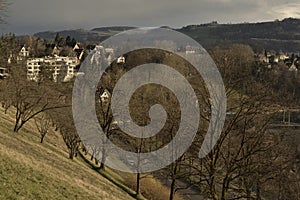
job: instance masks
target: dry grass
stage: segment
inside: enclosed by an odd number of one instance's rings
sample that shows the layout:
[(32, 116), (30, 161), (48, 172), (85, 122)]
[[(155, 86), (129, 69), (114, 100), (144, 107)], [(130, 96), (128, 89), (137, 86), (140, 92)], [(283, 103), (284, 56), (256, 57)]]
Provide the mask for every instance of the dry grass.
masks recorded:
[[(141, 192), (143, 196), (150, 200), (164, 200), (169, 199), (169, 192), (170, 192), (169, 188), (163, 185), (160, 181), (156, 179), (151, 175), (141, 175), (142, 178), (140, 184)], [(136, 175), (128, 174), (124, 174), (123, 176), (127, 185), (133, 189), (136, 188)], [(179, 194), (175, 194), (174, 200), (182, 200), (182, 199)]]
[(129, 195), (111, 183), (96, 172), (90, 169), (81, 159), (69, 160), (66, 148), (58, 132), (51, 130), (45, 139), (44, 144), (39, 144), (39, 135), (36, 131), (34, 123), (29, 123), (18, 133), (12, 132), (13, 126), (13, 111), (11, 110), (5, 115), (1, 107), (0, 110), (0, 199), (112, 199), (125, 200), (132, 199)]

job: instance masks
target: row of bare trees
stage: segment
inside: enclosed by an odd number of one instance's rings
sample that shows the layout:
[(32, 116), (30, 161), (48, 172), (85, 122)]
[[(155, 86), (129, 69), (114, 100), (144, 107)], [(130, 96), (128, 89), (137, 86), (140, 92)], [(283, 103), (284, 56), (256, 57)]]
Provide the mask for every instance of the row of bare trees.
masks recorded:
[(0, 95), (1, 101), (5, 111), (12, 107), (15, 113), (15, 122), (13, 130), (14, 132), (18, 132), (31, 120), (35, 122), (37, 129), (40, 134), (40, 142), (42, 143), (46, 135), (49, 131), (49, 128), (53, 126), (58, 130), (59, 129), (69, 150), (69, 157), (73, 158), (77, 151), (80, 141), (73, 124), (71, 108), (71, 99), (72, 83), (65, 83), (59, 82), (55, 83), (46, 75), (48, 74), (46, 70), (41, 72), (40, 77), (44, 76), (37, 82), (27, 80), (25, 66), (15, 64), (9, 67), (9, 77), (1, 82)]
[[(249, 46), (239, 45), (234, 45), (227, 48), (217, 48), (211, 51), (211, 53), (224, 79), (227, 95), (227, 115), (225, 125), (217, 144), (207, 157), (200, 159), (195, 156), (195, 149), (199, 149), (202, 144), (202, 137), (207, 130), (199, 130), (198, 138), (189, 152), (184, 156), (186, 161), (181, 162), (183, 170), (179, 174), (186, 174), (191, 183), (197, 186), (202, 194), (208, 198), (215, 199), (261, 199), (265, 198), (270, 199), (299, 199), (299, 177), (295, 179), (295, 172), (299, 174), (299, 167), (295, 165), (296, 159), (295, 146), (278, 138), (277, 130), (272, 130), (269, 126), (269, 122), (276, 108), (280, 102), (274, 101), (275, 97), (273, 92), (269, 85), (257, 82), (253, 76), (253, 70), (255, 69), (254, 54)], [(202, 115), (204, 119), (207, 117)]]
[[(286, 141), (281, 140), (276, 132), (268, 126), (273, 113), (280, 103), (275, 100), (274, 92), (270, 85), (257, 81), (254, 75), (256, 67), (253, 50), (248, 46), (242, 45), (233, 45), (227, 48), (215, 48), (210, 52), (224, 79), (228, 104), (226, 122), (219, 140), (213, 150), (203, 159), (198, 159), (198, 153), (207, 130), (210, 114), (206, 111), (210, 109), (206, 88), (195, 88), (202, 108), (201, 125), (194, 143), (188, 152), (183, 155), (169, 166), (161, 170), (170, 185), (170, 200), (174, 198), (175, 193), (182, 190), (197, 189), (203, 197), (214, 199), (273, 199), (299, 199), (299, 177), (295, 175), (299, 169), (296, 164), (296, 157), (295, 148)], [(154, 137), (143, 139), (136, 139), (128, 137), (125, 133), (118, 132), (120, 143), (124, 143), (125, 149), (138, 153), (152, 151), (160, 148), (171, 141), (178, 127), (178, 104), (175, 97), (163, 88), (154, 89), (153, 85), (142, 88), (133, 95), (131, 102), (131, 115), (137, 124), (146, 125), (149, 121), (148, 111), (151, 106), (157, 103), (162, 104), (168, 113), (167, 123), (163, 130)], [(175, 57), (162, 57), (159, 63), (170, 64), (169, 62), (177, 63), (176, 69), (186, 75), (192, 85), (194, 81), (192, 76), (187, 76), (191, 71), (185, 71), (187, 65)], [(133, 53), (132, 57), (127, 57), (128, 63), (138, 65), (143, 64), (144, 60)], [(118, 78), (116, 69), (112, 76), (116, 76), (107, 88), (110, 92)], [(140, 193), (139, 183), (142, 176), (137, 172), (136, 194)], [(110, 127), (111, 119), (105, 122), (105, 127)]]

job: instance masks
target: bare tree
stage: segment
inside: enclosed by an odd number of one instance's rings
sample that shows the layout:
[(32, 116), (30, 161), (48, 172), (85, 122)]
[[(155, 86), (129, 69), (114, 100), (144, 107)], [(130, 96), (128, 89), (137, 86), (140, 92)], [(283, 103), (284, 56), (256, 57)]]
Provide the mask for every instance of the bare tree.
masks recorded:
[(107, 151), (106, 147), (111, 135), (113, 134), (112, 125), (113, 121), (114, 123), (111, 107), (111, 98), (112, 90), (118, 79), (125, 73), (124, 69), (119, 67), (116, 63), (112, 63), (112, 69), (105, 73), (105, 74), (102, 78), (100, 84), (99, 82), (98, 88), (96, 92), (96, 109), (97, 117), (98, 119), (103, 132), (104, 132), (104, 136), (102, 139), (101, 160), (100, 169), (105, 170), (105, 164), (107, 155)]
[(102, 129), (105, 134), (105, 138), (102, 139), (102, 149), (101, 153), (102, 153), (100, 169), (105, 170), (105, 164), (107, 155), (106, 151), (107, 151), (106, 147), (110, 136), (111, 136), (112, 132), (111, 127), (113, 120), (113, 118), (111, 110), (111, 102), (110, 95), (109, 91), (105, 89), (103, 93), (101, 95), (101, 91), (99, 94), (98, 106), (98, 117), (100, 121), (100, 125)]
[(44, 113), (40, 114), (41, 115), (35, 117), (34, 120), (39, 133), (41, 137), (40, 142), (43, 143), (45, 137), (48, 132), (51, 125), (51, 120), (47, 117), (45, 113)]
[(9, 78), (4, 81), (7, 81), (7, 86), (3, 91), (8, 98), (6, 98), (7, 105), (12, 105), (16, 110), (15, 117), (15, 121), (14, 132), (18, 132), (28, 121), (32, 119), (39, 114), (44, 112), (48, 110), (60, 108), (65, 107), (70, 107), (70, 105), (67, 105), (60, 101), (59, 96), (55, 88), (47, 84), (47, 82), (38, 83), (27, 80), (25, 71), (22, 68), (22, 66), (15, 66), (11, 68), (11, 72)]
[[(52, 120), (55, 125), (60, 132), (65, 143), (68, 149), (69, 156), (70, 160), (77, 156), (77, 152), (81, 141), (76, 131), (76, 128), (74, 124), (72, 113), (72, 109), (70, 107), (66, 107), (62, 108), (49, 110), (47, 113)], [(67, 102), (71, 100), (66, 100), (66, 102)]]
[[(235, 46), (235, 48), (230, 49), (229, 53), (225, 50), (217, 49), (214, 55), (222, 73), (224, 74), (227, 91), (227, 103), (228, 115), (221, 135), (217, 143), (214, 148), (206, 158), (199, 160), (196, 156), (191, 166), (192, 174), (197, 174), (194, 178), (194, 183), (198, 185), (203, 194), (210, 198), (217, 200), (234, 199), (261, 199), (271, 193), (274, 193), (274, 186), (272, 192), (267, 188), (274, 185), (273, 181), (281, 177), (278, 169), (283, 165), (283, 171), (287, 172), (291, 157), (289, 154), (290, 150), (287, 146), (277, 142), (273, 134), (269, 130), (268, 124), (274, 109), (272, 102), (272, 93), (268, 85), (259, 84), (253, 80), (251, 67), (255, 66), (251, 59), (246, 59), (239, 60), (239, 52), (248, 52), (242, 50), (244, 46)], [(199, 137), (194, 144), (196, 148), (200, 148), (203, 139)], [(226, 60), (221, 58), (227, 54)], [(200, 131), (198, 136), (202, 135), (202, 131)], [(248, 56), (252, 55), (250, 52)]]
[(77, 156), (77, 153), (80, 142), (81, 141), (75, 130), (67, 128), (68, 127), (62, 127), (60, 130), (66, 145), (69, 151), (69, 158), (72, 159)]
[(0, 99), (2, 106), (4, 109), (5, 114), (6, 114), (8, 110), (12, 105), (13, 103), (11, 98), (10, 95), (5, 88), (9, 87), (8, 86), (8, 82), (6, 81), (2, 81), (0, 84), (1, 84), (0, 93), (1, 94)]

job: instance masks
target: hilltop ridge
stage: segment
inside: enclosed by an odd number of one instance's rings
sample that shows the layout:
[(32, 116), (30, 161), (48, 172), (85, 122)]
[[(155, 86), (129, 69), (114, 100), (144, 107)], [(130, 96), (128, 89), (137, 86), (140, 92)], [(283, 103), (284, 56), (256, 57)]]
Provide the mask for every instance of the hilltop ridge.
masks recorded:
[[(290, 18), (286, 18), (286, 19), (267, 22), (249, 23), (227, 24), (219, 24), (215, 21), (204, 24), (189, 25), (178, 29), (173, 29), (188, 35), (197, 41), (206, 48), (211, 48), (215, 46), (220, 46), (234, 43), (238, 43), (250, 45), (254, 49), (258, 51), (262, 49), (287, 52), (300, 52), (300, 19)], [(80, 42), (89, 41), (100, 42), (117, 33), (135, 28), (131, 26), (114, 26), (112, 27), (104, 27), (94, 28), (91, 30), (86, 30), (82, 29), (58, 31), (59, 32), (49, 31), (41, 32), (34, 34), (34, 36), (46, 39), (53, 39), (58, 32), (64, 37), (69, 36), (73, 37)]]

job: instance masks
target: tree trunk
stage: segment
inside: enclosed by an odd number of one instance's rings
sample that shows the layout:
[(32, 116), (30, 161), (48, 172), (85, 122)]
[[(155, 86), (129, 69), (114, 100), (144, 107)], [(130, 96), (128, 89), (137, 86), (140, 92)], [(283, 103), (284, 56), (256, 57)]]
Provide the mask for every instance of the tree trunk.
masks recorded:
[(71, 150), (69, 153), (69, 159), (73, 160), (74, 156), (74, 154)]
[[(101, 170), (105, 171), (105, 163), (104, 165), (105, 159), (102, 157), (101, 164), (100, 165), (100, 169), (103, 169)], [(104, 159), (104, 161), (102, 160)]]
[(215, 199), (213, 200), (218, 200), (218, 199), (215, 188), (215, 179), (214, 174), (213, 172), (210, 176), (209, 188), (211, 196), (211, 198)]
[(13, 131), (16, 132), (18, 132), (17, 125), (18, 124), (15, 124), (14, 129)]
[(216, 193), (215, 186), (215, 178), (213, 177), (212, 176), (210, 182), (209, 186), (210, 194), (212, 199), (214, 200), (218, 200), (219, 199)]
[(71, 147), (69, 151), (69, 159), (73, 160), (76, 152), (76, 147)]
[(105, 170), (106, 155), (106, 145), (108, 142), (109, 138), (107, 136), (105, 142), (105, 143), (102, 148), (102, 157), (101, 162), (100, 169)]
[(20, 128), (19, 123), (21, 119), (20, 109), (19, 111), (18, 107), (15, 115), (15, 121), (14, 132), (18, 132), (18, 131)]
[(257, 200), (261, 200), (260, 186), (260, 184), (258, 180), (257, 179), (257, 183), (256, 188), (257, 186), (256, 191), (256, 198)]
[(140, 173), (137, 173), (136, 180), (136, 195), (137, 197), (140, 193)]
[(172, 178), (171, 186), (170, 187), (170, 191), (169, 200), (173, 200), (174, 198), (176, 183), (176, 178)]
[(173, 200), (175, 192), (176, 182), (176, 177), (178, 170), (178, 162), (180, 161), (176, 161), (171, 165), (174, 166), (172, 173), (172, 183), (171, 181), (170, 191), (169, 200)]
[(247, 200), (251, 200), (252, 199), (251, 196), (251, 192), (250, 188), (247, 187), (246, 190)]
[(18, 126), (20, 119), (17, 115), (16, 118), (16, 120), (14, 128), (14, 132), (18, 132), (19, 129)]
[(15, 124), (14, 131), (14, 132), (18, 132), (23, 126), (26, 122), (27, 121), (23, 121), (19, 124), (20, 119), (18, 119)]
[(227, 195), (229, 182), (228, 177), (225, 177), (222, 184), (222, 189), (221, 200), (226, 200), (227, 199)]
[(42, 135), (41, 138), (40, 143), (43, 143), (45, 136), (46, 135)]

